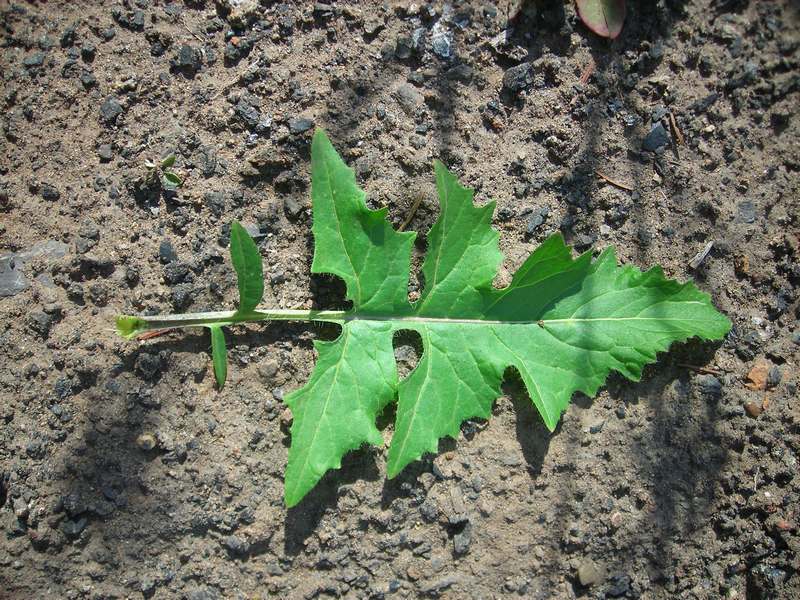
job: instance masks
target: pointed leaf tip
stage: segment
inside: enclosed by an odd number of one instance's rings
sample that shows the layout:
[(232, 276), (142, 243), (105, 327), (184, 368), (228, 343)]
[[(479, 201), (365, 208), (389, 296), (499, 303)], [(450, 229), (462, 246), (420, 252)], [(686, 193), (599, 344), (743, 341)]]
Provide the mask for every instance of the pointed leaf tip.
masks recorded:
[(210, 326), (209, 329), (211, 336), (212, 360), (215, 377), (218, 387), (220, 390), (224, 387), (227, 377), (227, 357), (226, 344), (223, 329), (219, 326)]
[(575, 0), (579, 16), (585, 25), (592, 31), (598, 35), (612, 39), (618, 37), (622, 30), (626, 13), (625, 0)]
[(231, 258), (237, 277), (237, 282), (239, 293), (239, 313), (248, 313), (253, 311), (260, 302), (263, 296), (264, 288), (263, 267), (260, 253), (254, 240), (243, 226), (234, 220), (231, 224), (230, 239), (230, 248)]

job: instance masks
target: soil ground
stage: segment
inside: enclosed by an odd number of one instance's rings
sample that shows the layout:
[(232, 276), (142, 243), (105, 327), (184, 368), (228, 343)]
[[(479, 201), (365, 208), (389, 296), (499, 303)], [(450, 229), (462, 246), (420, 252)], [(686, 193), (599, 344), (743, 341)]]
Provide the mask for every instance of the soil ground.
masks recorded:
[[(800, 8), (796, 1), (630, 0), (624, 33), (611, 43), (581, 26), (570, 3), (554, 2), (372, 2), (300, 3), (125, 0), (121, 2), (0, 2), (2, 96), (0, 188), (0, 589), (1, 598), (544, 598), (798, 598), (799, 427), (797, 398), (798, 318), (798, 221)], [(231, 332), (229, 385), (216, 392), (209, 364), (209, 341), (202, 333), (174, 334), (135, 344), (114, 336), (115, 314), (232, 308), (237, 291), (227, 256), (229, 221), (238, 218), (257, 234), (267, 274), (265, 307), (341, 307), (342, 287), (336, 280), (310, 277), (309, 145), (314, 126), (324, 127), (368, 193), (371, 206), (388, 206), (391, 221), (425, 233), (436, 216), (432, 161), (441, 158), (483, 201), (497, 200), (495, 223), (506, 259), (497, 282), (502, 284), (536, 245), (559, 229), (578, 250), (615, 246), (621, 261), (645, 268), (660, 263), (671, 277), (694, 280), (735, 323), (724, 343), (675, 345), (636, 384), (615, 376), (595, 399), (577, 396), (554, 434), (548, 433), (512, 372), (489, 422), (466, 422), (460, 436), (389, 482), (383, 448), (355, 451), (296, 508), (286, 511), (281, 498), (289, 435), (282, 397), (307, 380), (315, 358), (311, 340), (336, 333), (305, 324), (244, 328)], [(183, 186), (174, 193), (148, 183), (145, 162), (174, 153)], [(397, 355), (406, 370), (414, 363), (413, 340), (397, 340)]]

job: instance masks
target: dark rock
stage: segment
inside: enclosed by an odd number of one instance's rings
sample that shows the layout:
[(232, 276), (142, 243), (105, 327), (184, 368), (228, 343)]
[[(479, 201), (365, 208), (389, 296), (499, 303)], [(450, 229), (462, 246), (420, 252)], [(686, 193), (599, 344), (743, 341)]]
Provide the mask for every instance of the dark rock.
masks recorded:
[(35, 243), (30, 249), (25, 251), (0, 255), (0, 297), (12, 296), (28, 288), (30, 284), (21, 270), (21, 266), (30, 259), (40, 257), (51, 260), (64, 257), (69, 249), (67, 244), (53, 240)]
[(729, 90), (734, 90), (748, 86), (754, 83), (758, 80), (759, 72), (758, 65), (753, 62), (746, 62), (739, 72), (730, 78), (726, 84), (726, 88)]
[(87, 512), (88, 506), (79, 492), (73, 492), (68, 494), (61, 499), (61, 506), (68, 516), (73, 518)]
[(75, 520), (66, 520), (61, 525), (61, 530), (67, 538), (78, 538), (83, 531), (88, 523), (86, 518), (82, 518)]
[(44, 52), (37, 52), (23, 59), (23, 64), (26, 68), (30, 69), (34, 69), (42, 66), (44, 62), (45, 56)]
[(695, 102), (688, 107), (688, 110), (696, 114), (700, 114), (704, 112), (714, 104), (715, 104), (720, 97), (718, 93), (714, 92), (703, 98)]
[(140, 274), (139, 269), (135, 266), (128, 266), (125, 271), (124, 276), (125, 280), (129, 286), (135, 286), (140, 280)]
[(71, 46), (75, 43), (77, 27), (77, 23), (71, 25), (66, 29), (65, 29), (60, 38), (60, 45), (63, 49)]
[(41, 311), (34, 311), (29, 313), (27, 319), (29, 328), (36, 333), (38, 333), (42, 338), (46, 338), (49, 334), (49, 332), (54, 320), (53, 316)]
[(135, 361), (135, 370), (147, 381), (152, 381), (160, 371), (162, 367), (162, 362), (159, 355), (147, 352), (140, 352)]
[(457, 555), (463, 555), (467, 553), (471, 544), (472, 524), (468, 521), (464, 526), (462, 530), (453, 536), (454, 552)]
[(202, 57), (200, 51), (187, 44), (183, 44), (178, 50), (175, 56), (171, 59), (170, 64), (173, 70), (180, 71), (187, 75), (192, 76), (202, 67)]
[(612, 574), (606, 593), (609, 596), (615, 598), (624, 596), (628, 594), (630, 590), (630, 577), (625, 574)]
[(58, 189), (53, 186), (49, 184), (44, 184), (41, 188), (41, 194), (42, 198), (48, 201), (54, 202), (60, 199), (60, 193)]
[(91, 62), (95, 59), (96, 53), (96, 46), (90, 42), (86, 41), (88, 42), (84, 42), (81, 48), (81, 58), (86, 62)]
[(773, 388), (779, 385), (782, 379), (783, 375), (781, 368), (777, 366), (772, 366), (769, 370), (766, 383), (767, 388)]
[(160, 242), (159, 249), (159, 259), (162, 264), (167, 264), (178, 259), (178, 255), (170, 241), (165, 239)]
[(413, 43), (411, 38), (407, 36), (401, 36), (396, 39), (394, 54), (396, 58), (403, 60), (408, 59), (411, 55), (413, 51)]
[(204, 202), (215, 216), (221, 216), (225, 210), (225, 205), (224, 194), (219, 191), (211, 191), (205, 193), (203, 197)]
[(110, 97), (105, 100), (100, 109), (100, 116), (102, 121), (107, 124), (114, 124), (119, 116), (123, 113), (123, 110), (117, 99)]
[(124, 12), (119, 8), (114, 8), (112, 11), (112, 16), (118, 24), (127, 29), (138, 32), (143, 31), (145, 22), (145, 13), (140, 9), (136, 9), (131, 12)]
[(306, 132), (314, 127), (314, 122), (312, 119), (301, 117), (289, 119), (288, 123), (289, 129), (292, 134), (298, 134)]
[(462, 82), (463, 83), (468, 83), (472, 79), (473, 73), (473, 69), (468, 65), (463, 63), (453, 67), (446, 71), (445, 75), (448, 79)]
[(757, 214), (755, 204), (749, 200), (741, 201), (737, 206), (737, 212), (736, 221), (739, 223), (751, 224), (755, 222)]
[(96, 85), (97, 81), (94, 75), (89, 71), (85, 71), (81, 74), (80, 79), (81, 83), (86, 90), (91, 89)]
[(707, 397), (714, 398), (719, 398), (722, 394), (722, 383), (714, 375), (707, 374), (698, 376), (696, 380), (698, 386), (702, 394)]
[(230, 554), (237, 556), (243, 556), (247, 554), (250, 548), (249, 544), (238, 536), (232, 535), (224, 538), (222, 544)]
[(295, 219), (301, 215), (305, 208), (304, 203), (299, 199), (293, 196), (290, 196), (284, 199), (284, 208), (286, 213), (290, 218)]
[(234, 108), (234, 113), (239, 119), (248, 129), (253, 130), (257, 127), (261, 120), (261, 115), (257, 108), (256, 108), (241, 98)]
[(453, 50), (452, 46), (453, 42), (453, 33), (438, 22), (433, 28), (430, 40), (432, 52), (441, 59), (448, 59), (452, 56)]
[(508, 69), (503, 76), (503, 88), (511, 92), (518, 92), (530, 86), (533, 82), (532, 63), (525, 62)]
[(183, 262), (177, 261), (173, 261), (164, 266), (164, 279), (168, 284), (173, 285), (185, 281), (190, 272), (189, 265)]
[(214, 149), (210, 147), (206, 147), (199, 150), (198, 159), (198, 163), (204, 177), (207, 178), (213, 176), (216, 171), (217, 163), (217, 156)]
[(13, 296), (29, 287), (29, 283), (22, 272), (19, 267), (22, 265), (22, 261), (18, 260), (14, 254), (7, 254), (0, 257), (0, 297), (6, 297)]
[(186, 284), (178, 284), (171, 293), (171, 302), (176, 311), (186, 310), (193, 302), (193, 291), (190, 285)]
[(530, 216), (526, 228), (528, 235), (532, 235), (546, 220), (549, 214), (549, 207), (542, 207), (534, 210)]
[(98, 156), (101, 162), (107, 162), (111, 161), (113, 157), (113, 153), (111, 144), (101, 144), (98, 149)]
[(414, 86), (408, 83), (400, 85), (393, 94), (398, 103), (406, 114), (411, 115), (423, 104), (424, 100), (422, 93), (417, 90)]
[(669, 134), (663, 125), (660, 122), (654, 125), (643, 141), (643, 149), (647, 151), (654, 152), (669, 144), (670, 140)]

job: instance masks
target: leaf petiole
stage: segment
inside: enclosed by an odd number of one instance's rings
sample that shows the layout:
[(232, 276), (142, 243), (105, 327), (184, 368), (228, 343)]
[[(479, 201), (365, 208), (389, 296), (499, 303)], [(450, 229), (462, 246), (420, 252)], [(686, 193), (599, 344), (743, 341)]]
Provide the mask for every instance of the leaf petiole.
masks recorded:
[(346, 311), (324, 310), (277, 309), (275, 310), (242, 312), (236, 311), (218, 311), (167, 315), (139, 316), (122, 315), (117, 317), (116, 324), (117, 332), (123, 337), (131, 339), (149, 331), (188, 327), (228, 326), (241, 323), (278, 320), (289, 321), (319, 321), (337, 323), (345, 323)]

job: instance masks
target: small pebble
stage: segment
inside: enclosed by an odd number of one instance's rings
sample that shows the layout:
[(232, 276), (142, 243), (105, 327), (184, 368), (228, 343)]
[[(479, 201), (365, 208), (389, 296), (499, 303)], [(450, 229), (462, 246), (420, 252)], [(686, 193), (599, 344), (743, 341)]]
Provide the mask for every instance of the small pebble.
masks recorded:
[(744, 408), (746, 412), (750, 417), (755, 418), (759, 417), (763, 411), (762, 405), (760, 403), (749, 401), (744, 404)]
[(149, 451), (154, 449), (157, 445), (157, 441), (154, 435), (150, 433), (143, 433), (137, 437), (136, 443), (138, 448), (144, 451)]
[(580, 565), (577, 572), (579, 581), (582, 586), (587, 587), (601, 583), (605, 577), (602, 567), (598, 566), (593, 560), (585, 560)]

